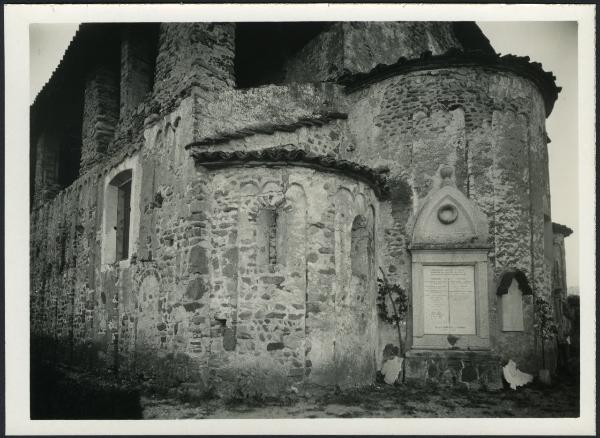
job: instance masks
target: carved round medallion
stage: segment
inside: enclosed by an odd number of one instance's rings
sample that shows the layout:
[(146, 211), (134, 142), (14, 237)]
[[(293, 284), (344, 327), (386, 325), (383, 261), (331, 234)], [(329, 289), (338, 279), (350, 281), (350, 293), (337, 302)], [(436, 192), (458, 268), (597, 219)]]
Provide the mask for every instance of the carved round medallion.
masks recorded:
[(444, 203), (438, 210), (438, 219), (444, 224), (450, 224), (456, 221), (458, 214), (457, 208), (453, 204), (449, 203)]
[(452, 166), (446, 165), (442, 167), (441, 166), (440, 173), (442, 179), (447, 179), (451, 178), (454, 170)]

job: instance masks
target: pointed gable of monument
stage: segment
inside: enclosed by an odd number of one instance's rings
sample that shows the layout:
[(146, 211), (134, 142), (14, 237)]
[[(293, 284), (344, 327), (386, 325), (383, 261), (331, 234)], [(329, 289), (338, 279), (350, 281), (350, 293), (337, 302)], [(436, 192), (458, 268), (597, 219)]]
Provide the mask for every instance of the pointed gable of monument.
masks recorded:
[(437, 248), (444, 247), (479, 248), (488, 246), (488, 224), (486, 215), (456, 187), (453, 177), (453, 168), (449, 166), (442, 166), (439, 171), (440, 182), (423, 201), (414, 218), (412, 230), (411, 248)]

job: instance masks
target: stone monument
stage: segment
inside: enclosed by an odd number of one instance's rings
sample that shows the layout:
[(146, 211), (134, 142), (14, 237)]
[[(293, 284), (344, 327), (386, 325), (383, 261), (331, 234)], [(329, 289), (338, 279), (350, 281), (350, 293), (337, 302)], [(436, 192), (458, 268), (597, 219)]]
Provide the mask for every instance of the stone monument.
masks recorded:
[(411, 347), (406, 356), (405, 377), (407, 381), (420, 382), (432, 381), (473, 386), (483, 385), (492, 389), (501, 386), (500, 365), (490, 350), (489, 332), (488, 287), (490, 272), (488, 266), (488, 224), (486, 216), (455, 186), (453, 166), (443, 165), (438, 171), (438, 178), (433, 189), (425, 198), (413, 219), (410, 250), (412, 257), (412, 292), (411, 296), (412, 328)]

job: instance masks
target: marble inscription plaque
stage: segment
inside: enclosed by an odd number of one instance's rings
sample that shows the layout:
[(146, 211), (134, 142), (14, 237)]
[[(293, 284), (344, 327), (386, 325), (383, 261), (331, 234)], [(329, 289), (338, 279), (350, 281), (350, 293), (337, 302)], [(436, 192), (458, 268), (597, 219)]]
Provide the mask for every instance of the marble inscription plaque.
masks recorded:
[(423, 270), (424, 317), (424, 328), (425, 334), (475, 334), (475, 301), (474, 266), (434, 266), (424, 265)]

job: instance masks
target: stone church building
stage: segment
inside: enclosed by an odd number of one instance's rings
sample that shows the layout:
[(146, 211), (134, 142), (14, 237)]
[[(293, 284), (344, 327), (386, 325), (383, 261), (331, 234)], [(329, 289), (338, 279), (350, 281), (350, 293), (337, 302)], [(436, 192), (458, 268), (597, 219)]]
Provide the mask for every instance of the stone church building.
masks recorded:
[[(551, 223), (546, 122), (559, 93), (554, 76), (527, 58), (497, 54), (479, 28), (471, 22), (336, 22), (274, 23), (191, 23), (83, 24), (56, 70), (31, 107), (30, 130), (31, 244), (30, 321), (32, 353), (93, 370), (99, 375), (116, 375), (169, 388), (185, 385), (221, 389), (239, 385), (273, 392), (301, 384), (352, 386), (373, 384), (387, 344), (399, 345), (397, 329), (378, 315), (378, 278), (407, 290), (409, 306), (401, 331), (405, 345), (404, 381), (462, 382), (493, 387), (501, 384), (501, 366), (512, 358), (524, 372), (536, 373), (541, 366), (540, 341), (534, 330), (534, 297), (541, 296), (553, 303), (558, 320), (566, 294), (563, 238), (571, 233), (567, 227)], [(552, 357), (556, 349), (550, 341), (545, 349)]]

